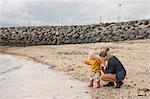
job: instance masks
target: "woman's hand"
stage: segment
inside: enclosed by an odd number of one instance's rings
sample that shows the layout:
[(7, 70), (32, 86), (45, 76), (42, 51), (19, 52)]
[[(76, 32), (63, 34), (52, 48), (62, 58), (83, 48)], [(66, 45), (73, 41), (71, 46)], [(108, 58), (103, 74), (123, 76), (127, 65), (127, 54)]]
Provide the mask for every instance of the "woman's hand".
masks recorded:
[(102, 75), (105, 74), (102, 69), (101, 72)]
[(106, 71), (106, 66), (104, 65), (102, 65), (102, 72), (100, 73), (104, 74), (108, 73)]
[(106, 70), (106, 68), (105, 64), (103, 64), (101, 65), (103, 70)]

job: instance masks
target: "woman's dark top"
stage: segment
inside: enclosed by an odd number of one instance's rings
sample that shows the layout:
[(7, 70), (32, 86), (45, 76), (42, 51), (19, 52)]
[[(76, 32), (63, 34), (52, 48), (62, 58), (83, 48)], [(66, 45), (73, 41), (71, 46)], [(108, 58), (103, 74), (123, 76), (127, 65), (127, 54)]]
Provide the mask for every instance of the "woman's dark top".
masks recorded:
[(108, 60), (108, 65), (106, 69), (106, 71), (107, 73), (116, 74), (116, 78), (119, 80), (124, 79), (125, 75), (126, 75), (126, 71), (124, 67), (117, 57), (113, 56)]

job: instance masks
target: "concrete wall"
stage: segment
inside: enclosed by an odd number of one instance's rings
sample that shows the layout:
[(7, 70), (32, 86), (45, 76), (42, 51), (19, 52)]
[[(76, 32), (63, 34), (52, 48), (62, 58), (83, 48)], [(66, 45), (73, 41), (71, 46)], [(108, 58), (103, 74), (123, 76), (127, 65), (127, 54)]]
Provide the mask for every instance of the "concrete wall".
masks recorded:
[(74, 26), (41, 26), (35, 27), (37, 26), (31, 27), (5, 27), (0, 28), (0, 45), (9, 45), (13, 46), (28, 45), (43, 45), (50, 44), (48, 45), (61, 44), (77, 44), (84, 43), (103, 42), (112, 42), (129, 40), (146, 39), (150, 38), (150, 20), (137, 20), (139, 21), (134, 21), (115, 23), (104, 23), (96, 25), (92, 25)]

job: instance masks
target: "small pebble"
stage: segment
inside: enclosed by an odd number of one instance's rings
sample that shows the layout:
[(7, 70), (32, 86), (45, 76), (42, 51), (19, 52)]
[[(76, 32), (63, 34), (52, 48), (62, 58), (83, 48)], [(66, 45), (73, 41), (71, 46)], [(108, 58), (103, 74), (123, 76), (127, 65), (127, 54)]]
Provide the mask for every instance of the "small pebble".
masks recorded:
[(73, 70), (75, 69), (71, 69), (69, 70)]
[(149, 92), (150, 90), (150, 89), (146, 88), (142, 88), (144, 89), (137, 89), (140, 91)]
[(143, 91), (138, 91), (138, 96), (146, 96), (146, 93)]
[(138, 96), (146, 96), (146, 94), (138, 94)]
[(127, 87), (131, 87), (131, 85), (126, 85)]
[(138, 84), (133, 84), (135, 86)]

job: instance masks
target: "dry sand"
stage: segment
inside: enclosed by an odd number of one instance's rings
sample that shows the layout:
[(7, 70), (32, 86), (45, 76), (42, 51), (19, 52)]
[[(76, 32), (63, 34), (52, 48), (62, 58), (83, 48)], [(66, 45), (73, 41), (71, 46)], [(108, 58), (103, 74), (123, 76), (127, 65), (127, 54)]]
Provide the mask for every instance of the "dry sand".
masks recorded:
[[(106, 96), (106, 98), (112, 99), (116, 99), (116, 95), (120, 99), (125, 98), (125, 99), (129, 98), (138, 99), (148, 99), (148, 97), (150, 97), (150, 49), (150, 39), (146, 39), (148, 40), (127, 41), (126, 42), (102, 43), (81, 44), (69, 45), (48, 45), (40, 46), (20, 47), (2, 47), (0, 48), (0, 52), (5, 53), (28, 57), (29, 59), (33, 59), (39, 62), (43, 63), (48, 64), (51, 69), (64, 71), (67, 74), (72, 76), (73, 78), (81, 80), (87, 80), (89, 73), (90, 70), (88, 66), (82, 63), (83, 60), (87, 59), (89, 55), (87, 54), (91, 51), (96, 51), (94, 52), (98, 53), (105, 48), (108, 47), (110, 48), (112, 54), (116, 56), (121, 60), (125, 67), (127, 71), (127, 76), (124, 82), (125, 83), (123, 87), (121, 89), (105, 88), (102, 87), (101, 89), (92, 91), (95, 93), (97, 93), (94, 99), (101, 96), (101, 95)], [(102, 82), (103, 85), (106, 82)]]

